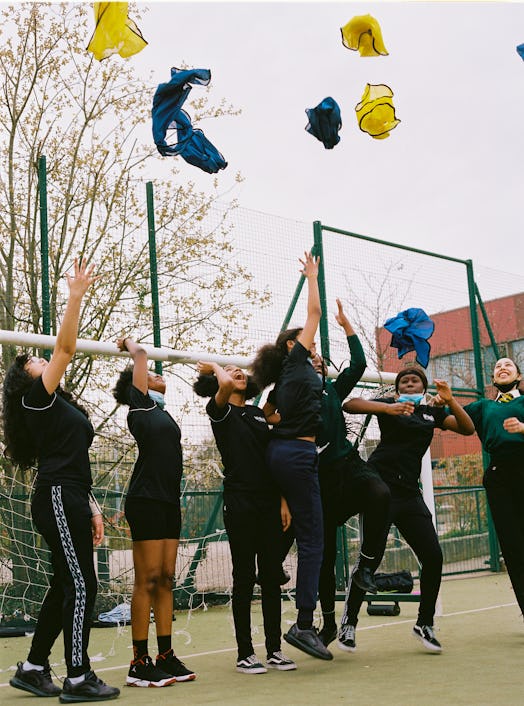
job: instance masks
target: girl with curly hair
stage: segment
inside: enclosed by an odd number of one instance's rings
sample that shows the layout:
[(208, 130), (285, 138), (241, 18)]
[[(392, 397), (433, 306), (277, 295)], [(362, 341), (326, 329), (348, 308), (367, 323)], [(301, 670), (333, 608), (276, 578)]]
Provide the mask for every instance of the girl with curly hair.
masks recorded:
[[(60, 382), (75, 352), (81, 303), (84, 295), (97, 278), (84, 260), (75, 261), (74, 277), (66, 275), (69, 292), (68, 302), (50, 361), (25, 354), (19, 355), (6, 374), (3, 387), (3, 414), (6, 455), (21, 468), (28, 468), (37, 463), (37, 474), (31, 508), (33, 522), (49, 546), (53, 571), (49, 588), (43, 601), (27, 661), (19, 662), (15, 676), (10, 681), (11, 686), (44, 697), (60, 695), (60, 702), (95, 701), (117, 698), (120, 690), (102, 683), (91, 669), (87, 652), (91, 618), (97, 590), (97, 583), (93, 560), (93, 544), (99, 545), (103, 538), (102, 514), (90, 492), (92, 481), (88, 451), (95, 433), (85, 411), (60, 386)], [(48, 660), (52, 647), (63, 630), (67, 676), (61, 690), (52, 682)]]
[(232, 558), (233, 574), (232, 607), (238, 651), (236, 670), (242, 673), (257, 674), (268, 672), (254, 652), (251, 633), (251, 604), (256, 577), (255, 561), (258, 565), (258, 581), (261, 587), (267, 666), (282, 671), (295, 670), (296, 664), (281, 653), (281, 600), (280, 589), (281, 565), (277, 548), (282, 530), (287, 530), (291, 521), (286, 501), (280, 498), (278, 490), (267, 469), (265, 456), (269, 437), (269, 429), (261, 408), (245, 403), (259, 392), (258, 388), (241, 369), (233, 365), (221, 366), (215, 363), (198, 362), (199, 376), (193, 388), (199, 396), (211, 398), (206, 407), (217, 446), (222, 458), (224, 470), (223, 516)]
[[(164, 396), (167, 384), (162, 376), (148, 371), (147, 351), (130, 337), (117, 340), (118, 349), (130, 352), (134, 364), (122, 371), (112, 393), (118, 403), (129, 407), (127, 418), (128, 428), (138, 444), (138, 456), (126, 495), (125, 512), (133, 540), (134, 584), (131, 605), (133, 655), (126, 682), (131, 687), (164, 687), (179, 681), (191, 681), (197, 677), (175, 655), (172, 648), (172, 634), (173, 605), (172, 592), (181, 527), (180, 489), (183, 466), (180, 427), (165, 409)], [(154, 613), (159, 653), (154, 664), (148, 650), (148, 637), (151, 607)]]
[(263, 410), (270, 423), (279, 422), (274, 425), (267, 455), (268, 466), (282, 495), (286, 498), (292, 515), (298, 551), (298, 564), (296, 590), (297, 621), (283, 638), (290, 644), (318, 659), (331, 660), (332, 655), (323, 643), (313, 625), (313, 615), (317, 601), (320, 570), (323, 554), (323, 522), (318, 473), (318, 455), (315, 441), (321, 422), (322, 381), (311, 364), (310, 353), (321, 316), (321, 310), (318, 283), (318, 259), (307, 252), (301, 266), (308, 285), (307, 318), (303, 328), (291, 329), (280, 333), (274, 345), (266, 345), (259, 349), (252, 366), (254, 379), (262, 389), (274, 382), (274, 387)]

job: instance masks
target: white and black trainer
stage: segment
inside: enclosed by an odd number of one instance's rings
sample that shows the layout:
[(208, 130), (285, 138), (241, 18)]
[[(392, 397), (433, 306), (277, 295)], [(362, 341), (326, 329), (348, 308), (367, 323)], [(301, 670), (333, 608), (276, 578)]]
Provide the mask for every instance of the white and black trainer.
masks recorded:
[(282, 651), (277, 651), (269, 655), (266, 663), (267, 667), (282, 671), (288, 671), (297, 669), (295, 662), (288, 658), (283, 655)]
[(242, 673), (249, 674), (260, 674), (268, 672), (265, 666), (259, 661), (255, 654), (248, 657), (237, 661), (236, 668), (237, 671)]
[(416, 624), (413, 628), (413, 636), (420, 641), (426, 650), (436, 653), (442, 652), (442, 647), (440, 643), (436, 638), (433, 626), (421, 625)]
[(347, 624), (340, 627), (338, 634), (338, 639), (337, 644), (338, 648), (343, 651), (350, 652), (356, 652), (356, 641), (355, 637), (356, 629), (354, 625)]

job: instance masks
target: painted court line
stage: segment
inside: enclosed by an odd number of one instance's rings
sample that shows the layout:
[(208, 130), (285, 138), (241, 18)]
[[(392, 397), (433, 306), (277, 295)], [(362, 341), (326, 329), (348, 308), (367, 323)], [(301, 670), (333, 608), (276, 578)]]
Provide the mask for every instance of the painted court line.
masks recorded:
[[(509, 603), (492, 605), (483, 608), (471, 609), (444, 614), (440, 617), (444, 618), (483, 612), (515, 606), (517, 601)], [(225, 653), (236, 652), (236, 646), (231, 648), (225, 648), (217, 650), (213, 650), (187, 655), (182, 655), (179, 659), (193, 659), (197, 657), (215, 655)], [(379, 628), (405, 624), (409, 623), (413, 623), (413, 618), (406, 620), (397, 620), (393, 622), (383, 623), (363, 627), (358, 630), (371, 630)], [(102, 668), (96, 668), (96, 673), (102, 673), (121, 670), (128, 668), (128, 663), (117, 666)], [(255, 643), (253, 647), (259, 647), (264, 646), (264, 643)], [(9, 686), (9, 683), (0, 683), (0, 688)]]

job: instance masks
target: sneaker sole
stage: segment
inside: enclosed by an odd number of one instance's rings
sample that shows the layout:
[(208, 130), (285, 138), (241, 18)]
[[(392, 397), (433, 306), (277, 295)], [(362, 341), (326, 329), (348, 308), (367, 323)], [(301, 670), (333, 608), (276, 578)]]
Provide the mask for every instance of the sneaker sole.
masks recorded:
[(127, 676), (126, 681), (126, 685), (131, 687), (154, 688), (160, 688), (172, 685), (177, 681), (174, 677), (167, 679), (163, 679), (156, 682), (147, 680), (143, 680)]
[(326, 660), (332, 660), (333, 656), (330, 652), (326, 650), (326, 653), (322, 653), (299, 641), (294, 638), (287, 633), (283, 636), (285, 641), (289, 644), (311, 656), (319, 659)]
[(174, 679), (177, 682), (183, 682), (192, 681), (196, 679), (197, 675), (193, 672), (192, 674), (180, 676), (175, 676)]
[(34, 686), (20, 680), (15, 676), (9, 682), (10, 686), (33, 694), (40, 697), (48, 697), (55, 698), (61, 694), (61, 690), (57, 690), (57, 692), (52, 694), (43, 691)]
[(337, 641), (337, 647), (342, 651), (350, 653), (353, 653), (357, 650), (356, 646), (353, 647), (349, 646), (338, 640)]
[(295, 663), (289, 664), (281, 664), (283, 665), (276, 664), (272, 664), (268, 662), (267, 663), (267, 667), (271, 669), (275, 669), (281, 671), (287, 671), (296, 670), (297, 668), (296, 664)]
[(423, 638), (415, 633), (412, 633), (414, 638), (423, 645), (426, 650), (433, 653), (438, 654), (442, 652), (442, 647), (438, 647), (434, 645), (432, 645)]
[(236, 667), (236, 671), (240, 673), (249, 674), (260, 674), (267, 673), (267, 669), (265, 668), (252, 668), (252, 669), (240, 667)]
[(89, 695), (77, 696), (69, 694), (63, 692), (59, 697), (59, 703), (74, 703), (87, 702), (104, 701), (116, 699), (120, 694), (119, 690), (118, 693), (107, 696), (95, 696)]

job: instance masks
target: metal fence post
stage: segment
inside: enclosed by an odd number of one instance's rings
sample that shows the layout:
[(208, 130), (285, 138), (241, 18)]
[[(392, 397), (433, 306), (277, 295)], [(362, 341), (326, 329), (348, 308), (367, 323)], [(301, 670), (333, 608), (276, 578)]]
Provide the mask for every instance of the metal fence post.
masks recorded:
[[(154, 203), (153, 186), (152, 182), (146, 182), (148, 228), (149, 256), (150, 260), (150, 275), (152, 308), (154, 347), (161, 347), (161, 335), (159, 305), (158, 282), (157, 260), (156, 247), (156, 235), (154, 213)], [(163, 367), (161, 361), (155, 361), (155, 372), (162, 375)]]

